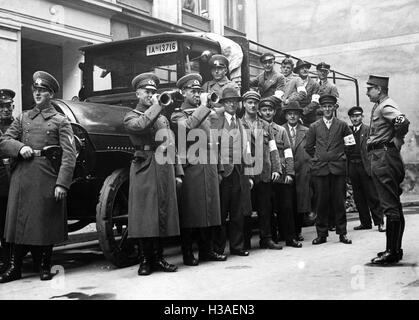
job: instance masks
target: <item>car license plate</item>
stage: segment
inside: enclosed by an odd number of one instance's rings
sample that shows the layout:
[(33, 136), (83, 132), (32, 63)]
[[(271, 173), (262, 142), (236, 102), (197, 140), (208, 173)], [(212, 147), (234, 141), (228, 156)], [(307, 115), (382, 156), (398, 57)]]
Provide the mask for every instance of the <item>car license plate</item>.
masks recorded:
[(177, 41), (172, 41), (170, 42), (160, 43), (149, 45), (146, 48), (146, 55), (149, 56), (176, 52), (178, 51), (178, 45)]

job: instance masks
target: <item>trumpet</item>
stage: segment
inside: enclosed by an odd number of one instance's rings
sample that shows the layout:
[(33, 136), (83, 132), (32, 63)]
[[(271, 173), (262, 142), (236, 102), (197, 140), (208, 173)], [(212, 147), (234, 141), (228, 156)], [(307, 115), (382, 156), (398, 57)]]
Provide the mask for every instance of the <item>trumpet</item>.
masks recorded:
[(220, 99), (219, 95), (214, 92), (212, 93), (204, 93), (205, 96), (206, 94), (207, 100), (208, 102), (214, 104), (218, 103)]
[(183, 101), (183, 97), (179, 90), (174, 90), (172, 91), (166, 91), (161, 94), (160, 95), (158, 98), (159, 104), (165, 107), (172, 105), (175, 102), (181, 102)]

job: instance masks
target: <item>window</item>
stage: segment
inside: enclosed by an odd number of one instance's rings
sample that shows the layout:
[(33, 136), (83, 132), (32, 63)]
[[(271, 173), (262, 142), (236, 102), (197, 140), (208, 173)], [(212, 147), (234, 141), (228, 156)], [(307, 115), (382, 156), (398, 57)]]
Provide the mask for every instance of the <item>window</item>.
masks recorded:
[(183, 9), (200, 16), (207, 18), (209, 18), (208, 11), (208, 1), (210, 0), (183, 0)]
[(225, 22), (224, 20), (225, 25), (236, 30), (243, 32), (245, 32), (245, 0), (225, 0)]

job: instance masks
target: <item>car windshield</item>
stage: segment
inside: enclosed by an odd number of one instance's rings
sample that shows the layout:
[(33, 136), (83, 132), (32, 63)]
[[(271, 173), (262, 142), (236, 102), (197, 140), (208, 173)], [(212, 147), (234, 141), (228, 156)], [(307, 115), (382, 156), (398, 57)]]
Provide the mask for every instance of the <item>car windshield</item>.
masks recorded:
[[(97, 53), (92, 55), (93, 71), (93, 91), (97, 92), (118, 89), (127, 89), (131, 90), (131, 81), (138, 74), (146, 72), (153, 72), (159, 77), (161, 84), (172, 83), (176, 83), (177, 79), (177, 52), (167, 53), (164, 52), (160, 53), (153, 52), (147, 47), (142, 46), (134, 48), (128, 48), (124, 50), (117, 50), (107, 53)], [(174, 46), (170, 49), (177, 51), (177, 47)]]

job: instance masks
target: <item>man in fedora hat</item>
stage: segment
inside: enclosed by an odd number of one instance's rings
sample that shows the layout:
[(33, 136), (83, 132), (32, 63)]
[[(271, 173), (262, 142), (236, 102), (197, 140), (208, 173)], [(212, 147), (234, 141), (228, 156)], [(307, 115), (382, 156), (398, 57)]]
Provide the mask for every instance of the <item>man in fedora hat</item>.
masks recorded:
[[(221, 208), (221, 226), (215, 228), (214, 245), (214, 250), (219, 254), (223, 254), (226, 246), (227, 236), (228, 235), (230, 251), (230, 255), (248, 256), (249, 252), (244, 249), (244, 218), (252, 214), (251, 199), (251, 189), (253, 185), (253, 181), (246, 172), (245, 167), (248, 165), (247, 160), (250, 155), (250, 148), (246, 133), (241, 120), (237, 117), (236, 112), (242, 99), (239, 93), (235, 88), (228, 87), (223, 90), (220, 102), (224, 109), (224, 113), (220, 115), (215, 126), (218, 130), (221, 141), (220, 146), (220, 151), (221, 181), (220, 186)], [(227, 224), (227, 217), (230, 218)]]
[(334, 215), (336, 224), (336, 232), (339, 236), (340, 243), (348, 244), (352, 243), (347, 236), (347, 226), (345, 202), (346, 188), (346, 150), (356, 144), (352, 132), (346, 123), (334, 117), (334, 113), (337, 107), (337, 98), (333, 95), (323, 95), (319, 100), (323, 114), (322, 118), (311, 124), (307, 134), (307, 138), (305, 149), (312, 159), (311, 166), (311, 173), (314, 183), (316, 198), (316, 207), (317, 219), (316, 223), (317, 237), (313, 241), (314, 245), (325, 243), (328, 236), (329, 218), (330, 212)]
[(311, 65), (310, 63), (300, 60), (298, 60), (294, 72), (298, 74), (301, 79), (306, 90), (306, 96), (298, 101), (300, 106), (303, 109), (302, 120), (304, 124), (307, 128), (310, 124), (317, 120), (316, 116), (316, 112), (319, 107), (318, 98), (319, 100), (319, 83), (314, 80), (310, 77), (309, 72)]
[(250, 87), (254, 88), (258, 91), (262, 98), (275, 95), (281, 98), (284, 93), (285, 83), (285, 79), (282, 74), (278, 73), (274, 70), (275, 60), (275, 56), (271, 53), (263, 53), (260, 58), (260, 62), (265, 70), (249, 83)]
[(352, 124), (351, 129), (355, 138), (356, 144), (348, 155), (348, 175), (351, 181), (354, 199), (359, 215), (360, 225), (355, 227), (354, 230), (372, 229), (371, 216), (374, 223), (380, 232), (385, 232), (384, 226), (383, 213), (380, 206), (377, 192), (371, 177), (371, 165), (367, 150), (367, 142), (369, 131), (369, 126), (363, 123), (363, 109), (359, 106), (354, 106), (348, 110), (348, 115)]
[[(175, 272), (177, 267), (167, 262), (163, 255), (163, 249), (162, 238), (176, 236), (180, 234), (176, 187), (182, 183), (183, 170), (179, 164), (173, 166), (175, 162), (160, 164), (157, 158), (160, 143), (156, 139), (156, 131), (165, 132), (168, 138), (166, 142), (167, 148), (175, 148), (175, 140), (166, 117), (162, 115), (164, 107), (160, 105), (155, 94), (160, 81), (154, 73), (143, 73), (132, 79), (132, 86), (136, 93), (138, 100), (136, 108), (126, 114), (124, 118), (124, 126), (135, 149), (134, 159), (131, 164), (130, 173), (129, 203), (128, 210), (128, 237), (138, 240), (140, 257), (138, 275), (143, 276), (149, 275), (154, 271)], [(150, 193), (156, 196), (149, 197)]]
[[(242, 119), (243, 127), (246, 129), (251, 146), (252, 157), (256, 157), (257, 148), (262, 145), (262, 153), (258, 160), (263, 162), (262, 172), (255, 173), (253, 178), (255, 185), (252, 191), (252, 201), (253, 209), (257, 212), (258, 216), (260, 240), (260, 247), (266, 249), (282, 249), (281, 246), (273, 242), (271, 233), (272, 195), (272, 182), (276, 182), (280, 177), (280, 163), (279, 154), (274, 140), (267, 122), (263, 120), (258, 114), (258, 108), (261, 97), (258, 92), (248, 91), (243, 96), (243, 103), (245, 111), (245, 115)], [(245, 222), (245, 250), (250, 249), (252, 231), (251, 224), (251, 217), (246, 217)]]
[[(181, 152), (180, 156), (184, 171), (183, 182), (179, 200), (181, 238), (182, 252), (184, 265), (195, 266), (204, 261), (225, 261), (227, 256), (214, 252), (212, 244), (212, 236), (214, 227), (221, 225), (219, 182), (219, 174), (220, 170), (216, 163), (211, 163), (212, 155), (218, 152), (216, 140), (214, 141), (211, 131), (211, 124), (210, 115), (214, 106), (210, 105), (202, 94), (202, 77), (198, 74), (188, 74), (178, 80), (176, 84), (184, 96), (184, 101), (179, 109), (175, 109), (171, 117), (171, 122), (175, 131), (177, 141), (177, 149)], [(193, 130), (198, 133), (205, 133), (205, 150), (201, 150), (205, 156), (202, 162), (200, 157), (192, 159), (189, 154), (195, 142), (182, 140)], [(199, 252), (199, 261), (193, 254), (193, 242), (198, 242)]]
[[(50, 272), (53, 245), (67, 240), (66, 217), (66, 199), (72, 180), (73, 173), (76, 162), (76, 152), (72, 128), (68, 119), (57, 111), (50, 101), (59, 91), (60, 87), (58, 81), (47, 72), (38, 71), (33, 74), (32, 90), (35, 106), (14, 120), (12, 124), (0, 140), (0, 149), (8, 156), (17, 158), (17, 164), (12, 173), (11, 178), (5, 232), (7, 242), (12, 243), (12, 251), (8, 268), (0, 277), (0, 283), (13, 281), (21, 278), (22, 259), (28, 245), (37, 247), (41, 253), (40, 280), (51, 280), (52, 276)], [(58, 146), (62, 154), (58, 169), (52, 165), (45, 148)]]
[(281, 166), (281, 173), (280, 178), (273, 182), (273, 206), (276, 216), (272, 213), (272, 218), (271, 222), (273, 231), (273, 238), (279, 239), (276, 235), (278, 227), (281, 235), (285, 240), (285, 245), (296, 248), (301, 248), (302, 244), (296, 240), (297, 236), (295, 232), (295, 228), (292, 204), (292, 186), (295, 174), (293, 154), (290, 141), (285, 129), (273, 121), (275, 115), (281, 104), (281, 100), (274, 96), (262, 99), (259, 106), (259, 111), (262, 118), (269, 123), (269, 128), (277, 146), (279, 154)]
[(303, 241), (302, 230), (304, 216), (308, 217), (311, 211), (310, 175), (310, 169), (309, 164), (310, 158), (304, 149), (306, 144), (306, 135), (308, 131), (307, 127), (303, 126), (300, 122), (303, 112), (303, 110), (297, 102), (290, 102), (289, 104), (284, 106), (283, 109), (287, 123), (283, 125), (290, 139), (294, 159), (295, 181), (293, 185), (293, 194), (294, 206), (293, 206), (295, 226), (298, 241)]
[(374, 104), (371, 114), (369, 137), (367, 141), (367, 147), (371, 161), (371, 172), (373, 181), (377, 189), (381, 207), (386, 217), (386, 235), (387, 243), (385, 251), (378, 253), (377, 257), (371, 260), (373, 264), (383, 265), (396, 263), (403, 258), (402, 241), (405, 226), (405, 222), (400, 197), (402, 190), (400, 186), (405, 176), (405, 168), (399, 151), (404, 143), (404, 138), (408, 131), (410, 122), (405, 115), (401, 113), (397, 104), (388, 95), (389, 81), (389, 77), (370, 75), (367, 84), (367, 95)]

